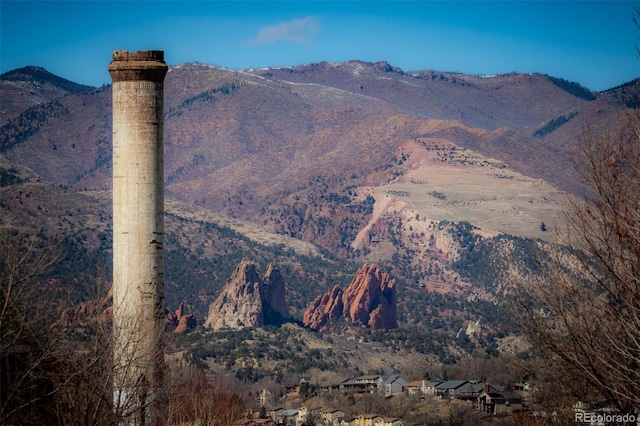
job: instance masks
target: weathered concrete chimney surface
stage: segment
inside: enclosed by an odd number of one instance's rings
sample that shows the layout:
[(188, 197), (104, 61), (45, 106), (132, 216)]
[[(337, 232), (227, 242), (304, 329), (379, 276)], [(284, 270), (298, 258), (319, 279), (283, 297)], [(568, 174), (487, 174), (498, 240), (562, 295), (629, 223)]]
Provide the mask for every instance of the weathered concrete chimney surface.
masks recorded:
[(163, 183), (164, 179), (163, 138), (163, 82), (168, 68), (164, 61), (164, 52), (155, 50), (135, 52), (113, 51), (113, 59), (108, 68), (113, 81), (113, 235), (114, 401), (118, 407), (129, 404), (135, 424), (158, 423), (157, 413), (153, 408), (162, 384), (164, 361), (163, 335), (164, 325), (164, 208)]
[(164, 51), (152, 50), (133, 52), (129, 52), (125, 50), (117, 50), (113, 52), (113, 59), (108, 68), (113, 81), (150, 81), (162, 83), (166, 74), (168, 68), (164, 61)]

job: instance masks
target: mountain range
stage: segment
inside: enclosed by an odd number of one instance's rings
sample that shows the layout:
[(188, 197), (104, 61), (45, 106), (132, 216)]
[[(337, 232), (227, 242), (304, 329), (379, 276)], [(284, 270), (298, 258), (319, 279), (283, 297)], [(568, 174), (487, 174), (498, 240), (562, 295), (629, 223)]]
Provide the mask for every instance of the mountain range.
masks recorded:
[[(194, 312), (204, 313), (242, 257), (251, 255), (261, 268), (275, 260), (289, 289), (290, 313), (300, 320), (307, 304), (337, 284), (344, 288), (360, 263), (374, 262), (399, 280), (398, 297), (399, 322), (424, 324), (431, 311), (422, 307), (422, 317), (407, 307), (439, 293), (464, 298), (474, 294), (488, 302), (497, 294), (460, 267), (461, 258), (470, 259), (469, 244), (510, 236), (520, 242), (551, 239), (550, 225), (561, 222), (565, 198), (582, 192), (582, 182), (572, 166), (572, 155), (583, 131), (620, 127), (626, 107), (638, 107), (640, 79), (597, 94), (575, 83), (542, 74), (512, 74), (480, 76), (434, 71), (406, 72), (385, 62), (350, 61), (342, 63), (316, 63), (303, 66), (234, 70), (194, 62), (170, 67), (165, 82), (165, 182), (167, 214), (167, 302), (176, 307), (183, 299), (195, 306)], [(77, 260), (109, 269), (111, 160), (111, 88), (80, 86), (37, 67), (27, 67), (0, 75), (0, 221), (2, 228), (31, 229), (57, 235), (78, 250), (68, 257), (61, 281), (78, 282), (72, 271)], [(420, 295), (411, 302), (402, 299), (409, 294)]]

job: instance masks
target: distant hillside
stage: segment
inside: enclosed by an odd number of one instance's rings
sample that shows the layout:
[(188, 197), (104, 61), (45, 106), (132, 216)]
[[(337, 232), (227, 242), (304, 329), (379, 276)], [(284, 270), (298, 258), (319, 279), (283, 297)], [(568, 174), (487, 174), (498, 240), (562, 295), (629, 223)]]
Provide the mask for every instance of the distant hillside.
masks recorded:
[(639, 78), (626, 83), (603, 92), (603, 96), (629, 108), (640, 108), (640, 78)]
[[(291, 293), (292, 314), (300, 319), (300, 309), (323, 292), (353, 272), (354, 265), (373, 261), (398, 280), (399, 323), (438, 329), (465, 326), (466, 321), (489, 316), (498, 283), (506, 274), (482, 268), (482, 277), (464, 272), (481, 266), (472, 247), (491, 248), (501, 244), (527, 248), (531, 239), (551, 239), (548, 229), (559, 217), (567, 192), (577, 191), (581, 184), (571, 165), (570, 150), (587, 124), (592, 127), (617, 126), (629, 99), (639, 92), (632, 84), (590, 97), (574, 84), (539, 74), (512, 74), (484, 77), (434, 71), (405, 72), (385, 62), (352, 61), (336, 64), (327, 62), (296, 67), (236, 71), (200, 64), (187, 64), (171, 67), (165, 81), (165, 184), (167, 213), (167, 301), (174, 304), (186, 298), (196, 312), (214, 297), (235, 266), (244, 255), (262, 267), (273, 261), (281, 270)], [(67, 284), (79, 280), (73, 265), (105, 263), (110, 245), (111, 129), (111, 87), (86, 90), (64, 84), (41, 69), (29, 67), (3, 77), (0, 131), (1, 225), (5, 228), (36, 229), (62, 237), (74, 250), (60, 279)], [(516, 240), (483, 241), (511, 234)], [(442, 309), (425, 308), (437, 303)]]
[(584, 87), (577, 83), (568, 81), (564, 79), (546, 75), (549, 80), (556, 85), (569, 93), (579, 98), (591, 101), (596, 99), (596, 95), (588, 89)]
[(41, 67), (33, 66), (27, 66), (22, 68), (9, 71), (0, 75), (0, 97), (2, 101), (0, 105), (0, 125), (4, 124), (10, 119), (15, 118), (26, 109), (41, 104), (53, 101), (71, 93), (86, 92), (96, 89), (94, 87), (76, 83), (53, 74)]
[(12, 81), (31, 82), (37, 84), (48, 84), (59, 88), (69, 93), (73, 93), (93, 90), (96, 87), (92, 86), (79, 84), (53, 74), (41, 67), (33, 66), (27, 66), (25, 67), (13, 70), (0, 74), (0, 80), (7, 81)]
[(249, 72), (270, 79), (303, 84), (314, 83), (338, 88), (357, 95), (384, 100), (422, 117), (461, 121), (470, 126), (493, 130), (504, 126), (516, 130), (523, 130), (544, 120), (550, 116), (585, 103), (553, 82), (549, 77), (539, 74), (507, 74), (485, 77), (435, 71), (419, 71), (407, 73), (384, 62), (374, 64), (358, 61), (351, 61), (342, 63), (331, 63), (325, 62), (301, 66), (253, 70)]

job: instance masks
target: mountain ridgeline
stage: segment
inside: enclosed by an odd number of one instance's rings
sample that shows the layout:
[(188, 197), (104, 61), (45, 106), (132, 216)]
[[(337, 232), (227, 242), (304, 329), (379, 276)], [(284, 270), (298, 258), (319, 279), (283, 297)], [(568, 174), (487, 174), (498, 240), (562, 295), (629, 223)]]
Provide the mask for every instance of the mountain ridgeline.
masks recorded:
[[(536, 272), (533, 251), (545, 249), (549, 226), (559, 218), (566, 193), (580, 192), (582, 183), (572, 168), (571, 151), (586, 125), (594, 130), (621, 125), (626, 107), (637, 107), (639, 80), (598, 94), (566, 80), (540, 74), (507, 74), (488, 77), (431, 71), (406, 72), (385, 62), (349, 61), (263, 69), (230, 70), (194, 62), (170, 67), (165, 84), (166, 301), (175, 310), (184, 301), (198, 322), (217, 328), (265, 324), (265, 316), (252, 323), (232, 318), (234, 310), (220, 302), (211, 314), (212, 303), (224, 299), (223, 288), (230, 277), (251, 274), (258, 297), (241, 307), (268, 313), (269, 321), (302, 320), (313, 301), (324, 313), (308, 312), (314, 329), (333, 330), (325, 312), (338, 312), (322, 302), (343, 304), (339, 317), (379, 328), (424, 329), (452, 335), (478, 319), (487, 324), (477, 343), (495, 349), (495, 338), (508, 332), (496, 306), (515, 284), (513, 276)], [(111, 213), (111, 88), (77, 85), (37, 67), (27, 67), (1, 75), (0, 146), (0, 216), (3, 229), (56, 236), (66, 256), (47, 278), (75, 303), (88, 297), (81, 284), (99, 278), (110, 281)], [(374, 316), (360, 317), (347, 309), (345, 290), (361, 265), (376, 263), (378, 283)], [(260, 270), (277, 264), (278, 278), (266, 278), (239, 266), (246, 257)], [(287, 306), (272, 305), (286, 289)], [(226, 318), (224, 325), (215, 323), (214, 317)]]

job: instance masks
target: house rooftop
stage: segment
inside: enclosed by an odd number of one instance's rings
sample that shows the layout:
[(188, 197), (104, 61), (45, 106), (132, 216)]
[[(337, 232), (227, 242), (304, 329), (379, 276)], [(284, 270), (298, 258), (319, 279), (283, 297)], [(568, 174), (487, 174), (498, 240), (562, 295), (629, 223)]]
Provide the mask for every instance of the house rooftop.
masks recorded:
[(356, 377), (351, 380), (376, 380), (380, 378), (382, 376), (378, 375), (361, 375), (363, 376)]
[(472, 383), (468, 382), (457, 389), (461, 392), (468, 393), (478, 393), (482, 392), (484, 388), (484, 384), (480, 383)]
[(395, 374), (393, 375), (384, 376), (383, 379), (386, 382), (388, 382), (400, 379), (406, 382), (400, 375)]
[(382, 417), (378, 414), (372, 413), (365, 413), (367, 414), (362, 414), (357, 417), (361, 417), (365, 419), (373, 419), (378, 417)]
[(469, 382), (466, 380), (451, 380), (453, 381), (449, 381), (443, 382), (436, 386), (437, 389), (442, 390), (452, 389), (456, 389), (464, 385)]

